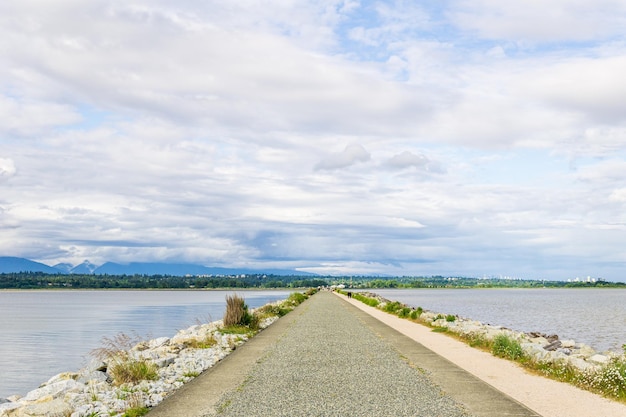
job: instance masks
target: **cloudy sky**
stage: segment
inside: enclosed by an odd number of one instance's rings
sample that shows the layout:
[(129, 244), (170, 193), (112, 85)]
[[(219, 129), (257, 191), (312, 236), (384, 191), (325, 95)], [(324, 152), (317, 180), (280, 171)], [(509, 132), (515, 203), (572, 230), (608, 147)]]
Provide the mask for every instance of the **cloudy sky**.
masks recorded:
[(218, 266), (295, 268), (326, 274), (459, 275), (559, 279), (590, 276), (626, 281), (626, 3), (622, 0), (520, 0), (367, 1), (363, 0), (178, 1), (152, 0), (19, 0), (0, 3), (0, 255), (25, 257), (52, 265), (59, 262), (189, 262)]

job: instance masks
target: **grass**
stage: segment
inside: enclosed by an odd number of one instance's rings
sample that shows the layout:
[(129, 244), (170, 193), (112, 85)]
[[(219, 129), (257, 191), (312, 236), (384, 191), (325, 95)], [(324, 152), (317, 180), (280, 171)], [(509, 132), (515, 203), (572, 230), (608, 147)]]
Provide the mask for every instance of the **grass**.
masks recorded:
[(508, 359), (515, 361), (525, 358), (525, 354), (519, 342), (513, 338), (505, 334), (499, 334), (494, 338), (491, 351), (494, 356), (500, 357)]
[(236, 294), (226, 296), (226, 310), (223, 319), (223, 323), (225, 327), (236, 325), (250, 326), (255, 320), (254, 316), (250, 313), (243, 297), (239, 296)]
[(158, 375), (157, 366), (152, 362), (146, 359), (140, 359), (132, 358), (130, 354), (130, 350), (139, 340), (137, 336), (131, 336), (124, 333), (120, 333), (111, 338), (107, 337), (102, 338), (103, 343), (103, 347), (93, 350), (92, 355), (104, 361), (108, 364), (107, 372), (113, 380), (114, 385), (120, 385), (126, 383), (137, 383), (143, 380), (154, 380), (158, 379)]
[(185, 346), (190, 348), (197, 349), (207, 349), (212, 347), (216, 345), (217, 341), (215, 339), (212, 335), (208, 335), (204, 338), (200, 339), (189, 339), (184, 342)]

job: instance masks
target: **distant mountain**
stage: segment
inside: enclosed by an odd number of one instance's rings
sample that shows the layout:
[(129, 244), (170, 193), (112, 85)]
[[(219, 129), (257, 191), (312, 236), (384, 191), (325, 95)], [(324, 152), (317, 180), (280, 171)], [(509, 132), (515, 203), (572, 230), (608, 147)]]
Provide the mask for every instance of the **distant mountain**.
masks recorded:
[(62, 272), (60, 270), (41, 263), (18, 257), (0, 257), (0, 273), (36, 272), (41, 272), (53, 274)]
[(254, 269), (210, 267), (194, 264), (170, 263), (146, 263), (134, 262), (123, 264), (108, 262), (98, 267), (94, 264), (86, 260), (82, 263), (75, 266), (65, 263), (57, 264), (53, 267), (23, 258), (13, 257), (0, 257), (0, 273), (31, 272), (41, 272), (53, 274), (94, 274), (101, 275), (105, 274), (112, 275), (167, 275), (174, 276), (197, 275), (239, 275), (243, 274), (250, 275), (255, 274), (307, 276), (316, 276), (316, 274), (294, 270), (282, 269)]
[(255, 269), (233, 268), (210, 267), (193, 264), (150, 263), (144, 263), (134, 262), (127, 264), (120, 264), (111, 262), (107, 262), (94, 270), (94, 274), (125, 275), (170, 275), (174, 276), (197, 275), (217, 275), (262, 274), (285, 275), (315, 276), (315, 274), (293, 270), (275, 269)]
[(54, 268), (58, 270), (63, 273), (70, 273), (70, 271), (75, 267), (71, 264), (67, 263), (60, 263), (52, 266)]
[(94, 264), (87, 260), (84, 261), (84, 262), (70, 269), (68, 272), (72, 274), (93, 274), (94, 272), (98, 267), (98, 266)]

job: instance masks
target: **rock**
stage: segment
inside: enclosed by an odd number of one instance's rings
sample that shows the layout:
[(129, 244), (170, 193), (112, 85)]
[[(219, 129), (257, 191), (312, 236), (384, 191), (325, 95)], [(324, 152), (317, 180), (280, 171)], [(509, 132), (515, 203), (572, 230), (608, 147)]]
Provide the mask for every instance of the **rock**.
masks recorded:
[(73, 411), (70, 406), (60, 399), (53, 399), (52, 401), (35, 403), (26, 405), (15, 412), (15, 417), (68, 417)]
[(57, 383), (57, 382), (69, 380), (75, 380), (77, 379), (79, 375), (78, 373), (70, 372), (64, 372), (56, 375), (50, 378), (46, 383), (42, 384), (42, 386), (45, 386)]
[(562, 344), (561, 343), (559, 340), (556, 340), (544, 346), (543, 347), (544, 350), (551, 351), (555, 351), (559, 348), (560, 348)]
[(71, 391), (81, 391), (85, 388), (85, 384), (80, 383), (71, 379), (67, 380), (64, 380), (47, 385), (29, 392), (22, 400), (28, 402), (32, 402), (40, 400), (46, 396), (50, 396), (54, 398)]
[(541, 336), (537, 336), (535, 337), (531, 337), (529, 340), (533, 343), (543, 346), (547, 345), (550, 343), (545, 337)]
[(162, 337), (148, 341), (148, 345), (150, 349), (155, 349), (162, 346), (169, 344), (170, 340), (170, 338), (166, 337)]
[(7, 402), (5, 403), (0, 404), (0, 416), (7, 416), (10, 411), (15, 410), (23, 406), (24, 405), (16, 402)]
[(111, 378), (104, 372), (100, 371), (94, 371), (89, 373), (82, 373), (76, 381), (80, 383), (87, 384), (94, 381), (101, 382), (112, 382)]
[(571, 340), (562, 340), (561, 342), (561, 346), (564, 348), (575, 348), (576, 346), (576, 345), (575, 341)]
[(610, 358), (608, 356), (597, 354), (594, 355), (588, 358), (588, 361), (594, 363), (601, 364), (605, 364), (609, 362), (610, 360)]

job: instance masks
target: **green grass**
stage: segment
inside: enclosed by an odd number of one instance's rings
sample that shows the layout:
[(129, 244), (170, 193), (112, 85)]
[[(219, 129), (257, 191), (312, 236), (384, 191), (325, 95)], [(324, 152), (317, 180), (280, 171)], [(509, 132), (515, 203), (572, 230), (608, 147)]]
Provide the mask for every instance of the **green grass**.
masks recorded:
[(126, 383), (130, 383), (135, 384), (143, 380), (154, 380), (158, 379), (158, 372), (155, 364), (146, 360), (125, 359), (116, 362), (111, 366), (109, 372), (114, 382), (114, 384), (119, 385)]
[(142, 407), (132, 407), (128, 409), (124, 412), (123, 417), (138, 417), (146, 415), (149, 411), (149, 408), (144, 406), (140, 406)]
[(511, 337), (505, 334), (499, 334), (494, 338), (492, 346), (492, 355), (500, 357), (505, 358), (516, 361), (525, 357), (523, 350), (519, 342)]
[(353, 293), (353, 298), (364, 303), (364, 304), (368, 305), (372, 307), (377, 307), (380, 303), (378, 299), (365, 296), (361, 294), (357, 293)]

